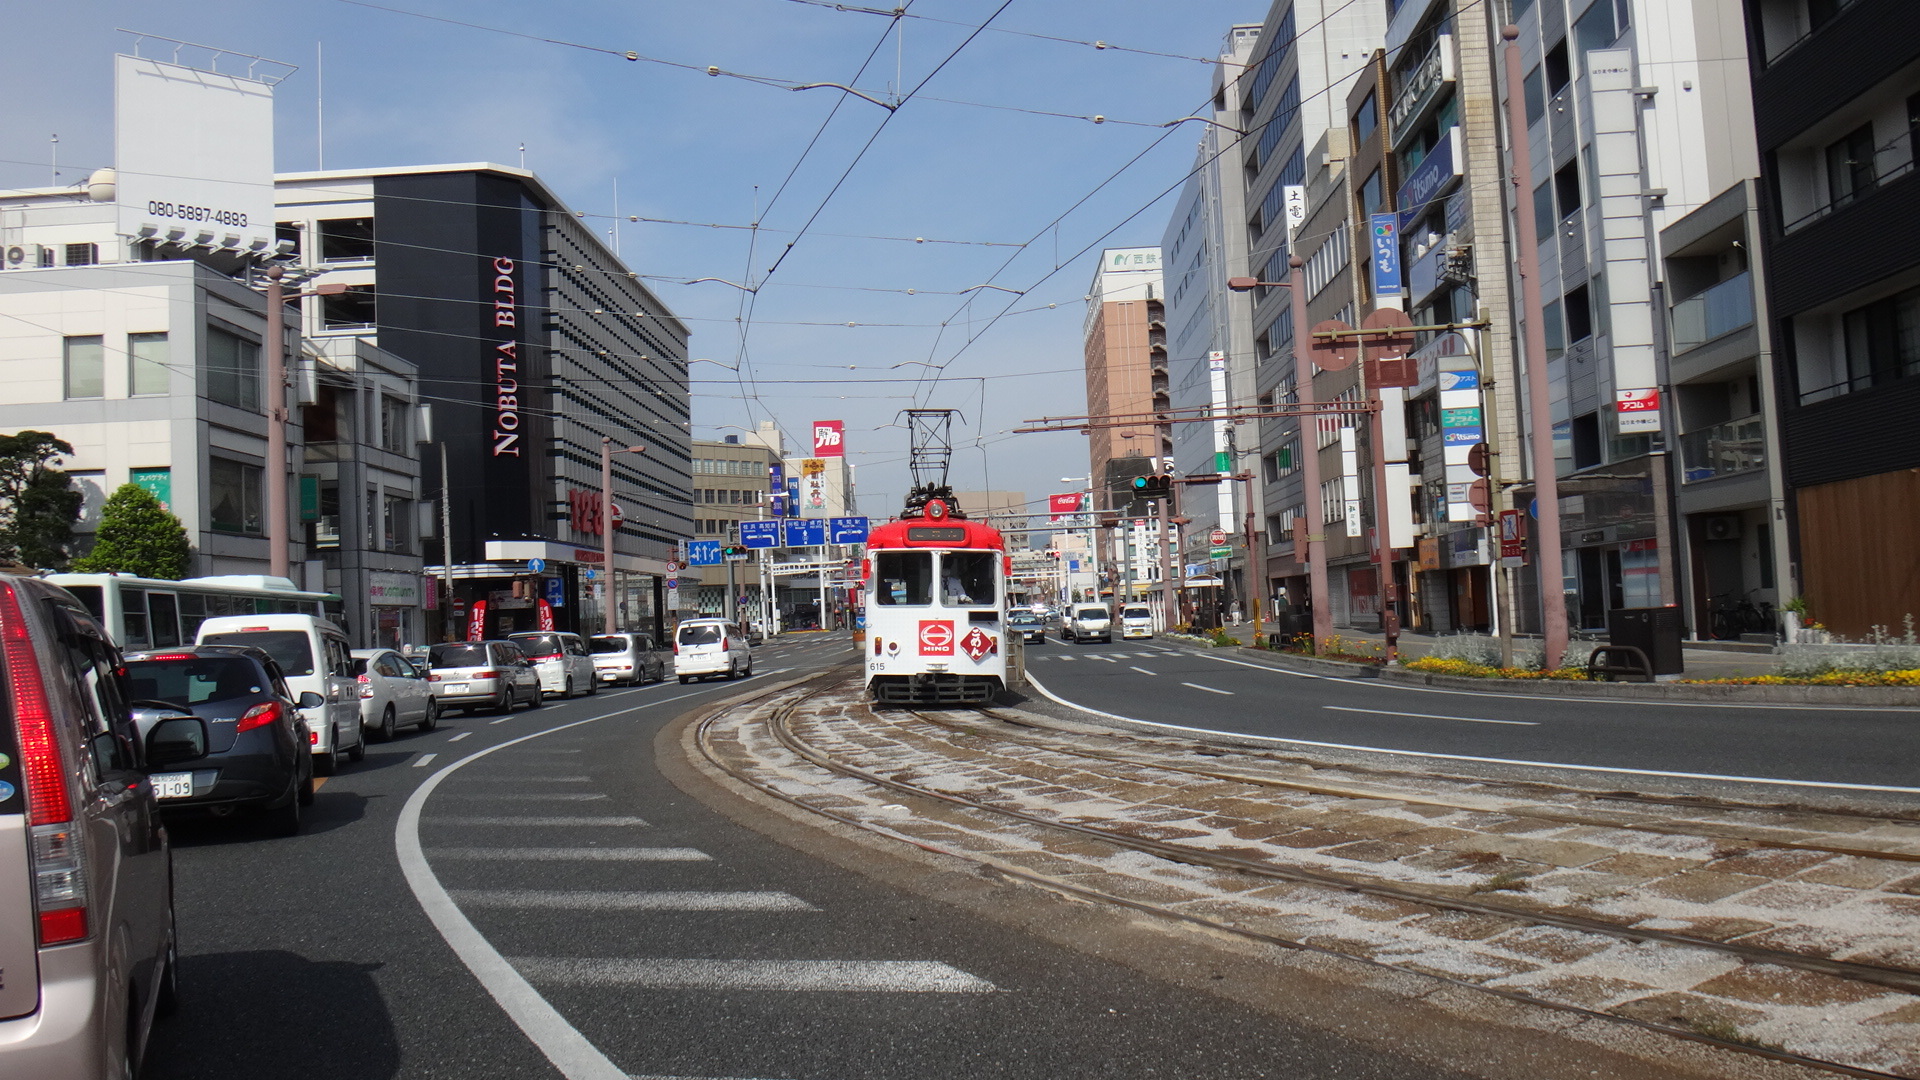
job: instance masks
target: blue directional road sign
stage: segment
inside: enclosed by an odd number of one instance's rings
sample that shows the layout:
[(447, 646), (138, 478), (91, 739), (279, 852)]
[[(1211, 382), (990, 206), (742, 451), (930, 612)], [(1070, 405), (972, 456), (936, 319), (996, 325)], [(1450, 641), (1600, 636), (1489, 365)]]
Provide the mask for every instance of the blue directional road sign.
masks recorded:
[(697, 540), (688, 542), (688, 561), (691, 566), (722, 565), (723, 559), (720, 542), (716, 540)]
[(828, 543), (827, 524), (826, 519), (788, 519), (783, 523), (785, 527), (784, 546), (791, 547), (823, 546)]
[(866, 517), (829, 518), (832, 544), (847, 544), (864, 543), (869, 535), (869, 521)]
[(565, 606), (566, 592), (564, 578), (553, 577), (546, 579), (546, 598), (550, 606), (554, 608), (560, 608)]
[(739, 533), (741, 544), (745, 547), (751, 549), (774, 548), (780, 546), (780, 522), (770, 521), (743, 521), (739, 523)]

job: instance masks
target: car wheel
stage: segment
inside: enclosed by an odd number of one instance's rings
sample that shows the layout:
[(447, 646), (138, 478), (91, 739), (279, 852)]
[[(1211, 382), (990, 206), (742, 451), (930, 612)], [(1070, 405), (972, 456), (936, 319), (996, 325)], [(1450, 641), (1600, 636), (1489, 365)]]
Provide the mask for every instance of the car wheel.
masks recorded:
[(536, 686), (533, 691), (533, 695), (528, 706), (529, 709), (541, 707), (545, 701), (545, 693), (542, 687)]
[(595, 677), (590, 678), (588, 682), (587, 696), (597, 696), (600, 681), (596, 673)]
[(380, 724), (373, 732), (375, 741), (384, 743), (393, 741), (395, 733), (395, 710), (393, 704), (388, 704), (383, 712)]
[(575, 695), (575, 684), (572, 678), (570, 676), (564, 681), (562, 699), (572, 699)]
[(297, 800), (304, 806), (313, 804), (317, 791), (314, 775), (314, 764), (311, 760), (307, 763), (306, 774), (299, 781), (299, 789)]
[(436, 699), (429, 697), (427, 708), (418, 726), (418, 730), (422, 732), (432, 732), (438, 725), (439, 709)]
[(510, 713), (514, 705), (514, 694), (510, 684), (501, 688), (498, 700), (493, 705), (491, 709), (492, 713), (503, 714)]
[(280, 837), (291, 837), (299, 833), (302, 821), (302, 810), (301, 801), (296, 791), (293, 797), (288, 798), (284, 804), (267, 812), (268, 825), (273, 834)]
[(680, 675), (678, 678), (679, 683), (683, 685), (688, 684), (690, 680), (690, 677), (686, 675)]
[(330, 749), (324, 753), (311, 755), (313, 760), (313, 771), (316, 776), (333, 776), (339, 769), (339, 754), (337, 749)]
[(364, 730), (357, 730), (358, 737), (353, 747), (347, 751), (348, 760), (353, 763), (358, 763), (364, 760), (366, 752), (366, 742)]

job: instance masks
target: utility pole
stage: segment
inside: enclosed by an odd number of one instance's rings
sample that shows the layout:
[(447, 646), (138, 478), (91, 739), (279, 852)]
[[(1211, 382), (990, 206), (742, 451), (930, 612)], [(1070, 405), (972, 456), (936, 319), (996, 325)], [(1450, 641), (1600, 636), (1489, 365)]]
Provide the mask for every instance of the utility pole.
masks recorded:
[(647, 448), (641, 446), (628, 446), (615, 451), (610, 437), (604, 435), (601, 440), (601, 498), (600, 517), (602, 548), (602, 572), (605, 577), (603, 589), (603, 635), (613, 635), (617, 629), (616, 622), (614, 576), (614, 541), (612, 473), (612, 453), (644, 454)]
[[(1296, 552), (1304, 551), (1309, 571), (1309, 587), (1315, 653), (1332, 637), (1332, 607), (1328, 590), (1325, 549), (1326, 540), (1321, 502), (1321, 477), (1319, 457), (1318, 418), (1302, 416), (1299, 428), (1301, 443), (1300, 465), (1303, 493), (1304, 539), (1296, 526)], [(1296, 401), (1302, 405), (1314, 405), (1313, 365), (1308, 344), (1308, 320), (1303, 260), (1296, 254), (1289, 254), (1289, 282), (1293, 328), (1292, 339), (1295, 359)]]
[[(321, 284), (309, 292), (286, 293), (283, 284), (285, 268), (277, 264), (266, 269), (265, 356), (265, 385), (267, 514), (266, 537), (268, 543), (270, 576), (290, 578), (290, 539), (287, 445), (288, 408), (285, 351), (285, 305), (288, 300), (312, 296), (338, 295), (347, 291), (347, 285), (338, 283)], [(302, 583), (312, 589), (315, 583)]]
[(444, 640), (452, 640), (450, 616), (452, 602), (453, 574), (451, 531), (451, 504), (447, 447), (443, 440), (439, 445), (440, 450), (441, 482), (440, 516), (442, 539), (442, 571), (441, 608)]

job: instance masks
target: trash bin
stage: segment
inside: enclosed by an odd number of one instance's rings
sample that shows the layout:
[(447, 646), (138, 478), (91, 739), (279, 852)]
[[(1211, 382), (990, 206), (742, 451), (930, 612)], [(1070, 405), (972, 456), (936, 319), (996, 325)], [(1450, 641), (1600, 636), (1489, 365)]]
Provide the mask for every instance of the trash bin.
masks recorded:
[(1609, 644), (1637, 648), (1648, 657), (1654, 675), (1669, 675), (1682, 673), (1684, 669), (1682, 642), (1683, 632), (1681, 612), (1677, 606), (1611, 609), (1608, 614)]

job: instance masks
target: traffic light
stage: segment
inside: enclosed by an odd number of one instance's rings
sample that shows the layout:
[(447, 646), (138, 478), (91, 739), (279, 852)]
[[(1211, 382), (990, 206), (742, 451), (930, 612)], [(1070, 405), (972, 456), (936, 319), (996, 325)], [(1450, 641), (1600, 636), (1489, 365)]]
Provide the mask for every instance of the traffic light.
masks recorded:
[(746, 559), (748, 549), (740, 545), (729, 545), (722, 548), (723, 556), (728, 559)]
[(1168, 498), (1172, 488), (1172, 477), (1164, 474), (1152, 474), (1133, 477), (1130, 484), (1135, 497), (1148, 500), (1159, 500)]

